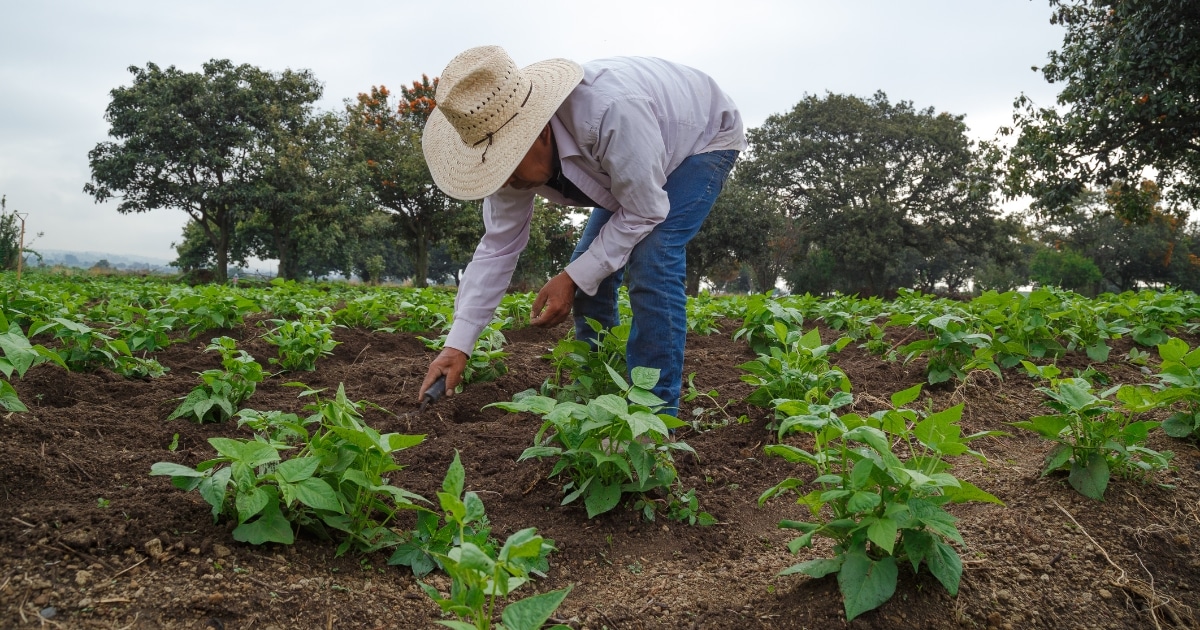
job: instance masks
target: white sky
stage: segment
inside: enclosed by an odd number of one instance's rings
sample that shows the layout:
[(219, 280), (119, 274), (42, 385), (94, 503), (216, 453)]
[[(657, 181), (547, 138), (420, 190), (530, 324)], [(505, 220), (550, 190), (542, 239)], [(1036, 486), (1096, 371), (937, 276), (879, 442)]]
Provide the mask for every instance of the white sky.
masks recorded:
[(912, 101), (916, 107), (965, 115), (973, 136), (990, 140), (999, 126), (1011, 123), (1012, 99), (1024, 92), (1041, 105), (1051, 105), (1058, 90), (1030, 70), (1061, 44), (1061, 28), (1051, 26), (1048, 0), (733, 0), (609, 0), (585, 3), (572, 0), (409, 0), (341, 2), (226, 0), (188, 3), (114, 0), (99, 2), (41, 0), (7, 4), (0, 42), (0, 194), (7, 195), (8, 209), (28, 213), (27, 231), (45, 233), (34, 248), (93, 251), (174, 259), (171, 242), (179, 240), (187, 216), (176, 208), (122, 216), (114, 203), (96, 205), (81, 189), (91, 179), (86, 153), (107, 137), (108, 126), (103, 117), (111, 89), (131, 84), (128, 66), (154, 63), (196, 73), (208, 59), (223, 58), (269, 70), (310, 69), (326, 88), (321, 109), (341, 109), (343, 101), (380, 83), (395, 89), (425, 74), (435, 77), (455, 54), (475, 45), (499, 44), (522, 66), (553, 56), (583, 61), (614, 55), (653, 55), (681, 62), (711, 73), (740, 106), (748, 128), (760, 125), (769, 115), (786, 112), (806, 94), (845, 93), (866, 96), (883, 89), (891, 101)]

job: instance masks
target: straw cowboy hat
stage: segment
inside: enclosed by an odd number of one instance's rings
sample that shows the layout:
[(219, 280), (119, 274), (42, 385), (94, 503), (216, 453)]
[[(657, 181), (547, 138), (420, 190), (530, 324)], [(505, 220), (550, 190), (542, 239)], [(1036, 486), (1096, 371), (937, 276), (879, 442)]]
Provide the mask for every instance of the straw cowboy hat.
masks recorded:
[(434, 181), (448, 196), (465, 200), (480, 199), (493, 193), (505, 183), (566, 97), (583, 78), (583, 69), (578, 63), (564, 59), (552, 59), (519, 68), (502, 48), (493, 45), (468, 49), (449, 63), (440, 78), (435, 97), (437, 105), (427, 122), (423, 134), (423, 151)]

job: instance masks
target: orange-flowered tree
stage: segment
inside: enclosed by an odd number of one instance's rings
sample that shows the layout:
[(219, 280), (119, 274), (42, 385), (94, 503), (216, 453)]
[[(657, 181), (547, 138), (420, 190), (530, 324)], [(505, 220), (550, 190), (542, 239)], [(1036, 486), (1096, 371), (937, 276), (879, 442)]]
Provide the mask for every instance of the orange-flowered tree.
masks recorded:
[(457, 215), (465, 211), (466, 205), (448, 197), (437, 188), (425, 162), (421, 146), (421, 136), (425, 122), (435, 106), (434, 96), (438, 80), (424, 77), (402, 88), (398, 99), (386, 86), (375, 86), (347, 105), (347, 141), (362, 187), (375, 205), (392, 215), (396, 235), (414, 267), (413, 284), (420, 287), (427, 284), (431, 249), (455, 228)]

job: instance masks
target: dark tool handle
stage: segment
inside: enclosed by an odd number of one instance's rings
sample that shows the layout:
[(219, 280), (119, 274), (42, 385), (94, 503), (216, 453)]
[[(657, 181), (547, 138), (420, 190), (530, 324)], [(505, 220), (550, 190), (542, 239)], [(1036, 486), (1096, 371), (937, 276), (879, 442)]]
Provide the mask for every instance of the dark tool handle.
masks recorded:
[(438, 400), (445, 393), (446, 387), (446, 376), (442, 375), (428, 388), (422, 398), (420, 408), (422, 412), (429, 404)]

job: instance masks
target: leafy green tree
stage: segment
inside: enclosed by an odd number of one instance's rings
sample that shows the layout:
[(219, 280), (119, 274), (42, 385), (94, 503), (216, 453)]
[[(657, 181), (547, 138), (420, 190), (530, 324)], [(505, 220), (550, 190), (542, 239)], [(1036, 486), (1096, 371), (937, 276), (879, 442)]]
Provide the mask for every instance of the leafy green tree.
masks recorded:
[[(550, 278), (563, 270), (569, 262), (579, 237), (579, 232), (571, 218), (579, 212), (578, 208), (557, 205), (538, 197), (535, 201), (534, 214), (531, 222), (529, 242), (520, 257), (511, 282), (511, 287), (521, 291), (535, 291), (541, 288)], [(476, 235), (475, 244), (480, 239)]]
[(354, 193), (343, 149), (341, 120), (333, 113), (309, 117), (294, 129), (279, 127), (273, 131), (265, 148), (275, 159), (263, 159), (265, 167), (255, 192), (256, 200), (254, 215), (238, 225), (239, 239), (245, 242), (249, 253), (259, 258), (279, 260), (278, 275), (286, 279), (323, 275), (336, 268), (316, 261), (336, 259), (336, 251), (347, 246), (347, 223), (359, 220), (362, 207), (347, 200)]
[(22, 229), (21, 220), (16, 211), (8, 212), (6, 204), (6, 196), (0, 196), (0, 269), (10, 270), (16, 269), (21, 256), (31, 252), (41, 261), (41, 255), (22, 244)]
[[(1200, 4), (1192, 0), (1049, 0), (1054, 10), (1051, 21), (1066, 29), (1061, 50), (1050, 52), (1048, 63), (1040, 69), (1046, 81), (1063, 85), (1057, 99), (1060, 108), (1039, 107), (1024, 95), (1016, 99), (1015, 130), (1020, 132), (1008, 163), (1007, 186), (1011, 194), (1032, 193), (1041, 211), (1063, 211), (1088, 187), (1105, 189), (1118, 182), (1132, 187), (1147, 174), (1153, 174), (1162, 188), (1171, 190), (1171, 202), (1200, 202), (1200, 77)], [(1144, 213), (1124, 216), (1139, 221), (1148, 218)]]
[(202, 72), (189, 73), (148, 63), (145, 68), (130, 67), (134, 84), (112, 90), (106, 115), (114, 141), (101, 142), (88, 154), (93, 178), (83, 189), (99, 203), (120, 197), (119, 213), (146, 212), (161, 208), (184, 210), (209, 242), (215, 257), (214, 279), (223, 282), (227, 276), (229, 253), (237, 222), (250, 214), (256, 206), (259, 183), (274, 154), (267, 149), (272, 133), (281, 128), (300, 127), (323, 88), (308, 71), (267, 72), (246, 64), (235, 66), (228, 60), (213, 60), (204, 64)]
[(1091, 258), (1070, 249), (1057, 250), (1051, 247), (1046, 247), (1036, 251), (1030, 266), (1032, 278), (1040, 284), (1049, 285), (1092, 295), (1096, 293), (1094, 288), (1103, 277), (1099, 269)]
[(1157, 187), (1153, 182), (1147, 181), (1134, 192), (1140, 205), (1146, 199), (1153, 201), (1140, 220), (1133, 220), (1123, 213), (1130, 191), (1123, 185), (1116, 185), (1104, 193), (1090, 191), (1078, 197), (1072, 204), (1044, 218), (1032, 228), (1042, 242), (1055, 249), (1068, 249), (1078, 252), (1086, 252), (1102, 277), (1101, 289), (1121, 291), (1134, 289), (1143, 284), (1169, 284), (1188, 287), (1194, 274), (1193, 268), (1199, 261), (1191, 252), (1200, 250), (1193, 226), (1189, 226), (1187, 214), (1178, 209), (1167, 208), (1153, 202), (1157, 197)]
[[(999, 152), (989, 145), (977, 144), (967, 136), (963, 117), (917, 109), (907, 102), (892, 103), (882, 91), (867, 99), (845, 95), (807, 96), (788, 113), (769, 117), (762, 127), (749, 131), (752, 153), (741, 165), (747, 184), (770, 196), (796, 231), (795, 256), (786, 279), (794, 291), (836, 290), (867, 295), (887, 294), (917, 281), (916, 267), (956, 248), (960, 251), (983, 251), (1005, 236), (998, 219), (997, 189)], [(970, 267), (958, 266), (955, 277), (969, 276)], [(955, 280), (944, 274), (935, 281)]]
[(687, 247), (687, 291), (689, 295), (697, 295), (702, 277), (711, 279), (735, 277), (741, 274), (743, 265), (756, 272), (751, 280), (750, 291), (765, 291), (775, 286), (775, 282), (786, 258), (777, 255), (788, 250), (782, 245), (786, 242), (787, 223), (773, 197), (757, 188), (745, 185), (735, 170), (716, 202), (703, 226)]
[(352, 158), (357, 165), (357, 179), (376, 205), (393, 216), (397, 235), (414, 267), (413, 284), (422, 288), (427, 284), (431, 251), (435, 244), (447, 237), (459, 214), (466, 212), (467, 204), (452, 200), (437, 188), (425, 162), (421, 146), (422, 123), (432, 108), (427, 106), (436, 87), (436, 79), (430, 82), (414, 82), (414, 87), (402, 89), (402, 98), (394, 105), (391, 92), (384, 86), (372, 87), (369, 93), (359, 94), (355, 102), (347, 105), (346, 139)]

